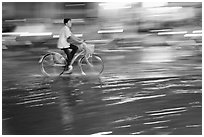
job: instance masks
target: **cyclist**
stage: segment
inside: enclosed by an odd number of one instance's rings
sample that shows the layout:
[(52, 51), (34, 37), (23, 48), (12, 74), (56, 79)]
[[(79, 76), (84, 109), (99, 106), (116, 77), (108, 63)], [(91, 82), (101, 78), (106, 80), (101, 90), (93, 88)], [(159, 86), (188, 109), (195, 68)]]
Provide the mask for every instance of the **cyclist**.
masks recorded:
[[(64, 51), (67, 56), (68, 68), (66, 68), (66, 73), (71, 73), (73, 67), (71, 66), (70, 65), (72, 59), (79, 48), (81, 49), (80, 45), (84, 42), (82, 39), (80, 39), (73, 35), (73, 33), (71, 31), (72, 23), (70, 18), (65, 18), (64, 21), (64, 27), (60, 30), (58, 42), (57, 47), (62, 50)], [(73, 49), (72, 50), (70, 53), (69, 49)], [(80, 46), (77, 46), (75, 45), (79, 45)]]

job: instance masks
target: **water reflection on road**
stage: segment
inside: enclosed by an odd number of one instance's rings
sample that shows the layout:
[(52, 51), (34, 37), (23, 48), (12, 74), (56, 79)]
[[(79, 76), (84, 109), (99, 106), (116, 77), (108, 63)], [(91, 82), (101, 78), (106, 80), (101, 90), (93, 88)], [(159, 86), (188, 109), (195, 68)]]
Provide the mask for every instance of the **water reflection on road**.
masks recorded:
[(202, 124), (201, 120), (202, 114), (202, 90), (201, 66), (200, 57), (184, 60), (179, 60), (172, 48), (166, 47), (162, 48), (157, 47), (153, 48), (149, 48), (133, 50), (119, 49), (121, 50), (101, 50), (97, 52), (104, 58), (105, 64), (105, 70), (102, 76), (98, 77), (90, 75), (86, 76), (81, 76), (76, 68), (72, 75), (65, 75), (61, 77), (54, 77), (46, 78), (41, 75), (37, 61), (41, 53), (39, 49), (27, 49), (23, 51), (3, 51), (3, 81), (2, 102), (3, 134), (71, 134), (83, 134), (87, 135), (92, 134), (111, 134), (115, 135), (120, 134), (128, 135), (144, 134), (142, 135), (167, 134), (201, 134)]

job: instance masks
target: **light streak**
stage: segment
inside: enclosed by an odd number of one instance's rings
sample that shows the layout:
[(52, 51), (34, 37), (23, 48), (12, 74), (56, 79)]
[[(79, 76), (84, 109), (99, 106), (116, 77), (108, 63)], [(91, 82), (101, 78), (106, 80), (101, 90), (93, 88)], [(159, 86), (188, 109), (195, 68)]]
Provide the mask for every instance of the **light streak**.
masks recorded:
[(123, 29), (118, 29), (114, 30), (99, 30), (98, 32), (99, 34), (104, 33), (120, 33), (124, 31)]

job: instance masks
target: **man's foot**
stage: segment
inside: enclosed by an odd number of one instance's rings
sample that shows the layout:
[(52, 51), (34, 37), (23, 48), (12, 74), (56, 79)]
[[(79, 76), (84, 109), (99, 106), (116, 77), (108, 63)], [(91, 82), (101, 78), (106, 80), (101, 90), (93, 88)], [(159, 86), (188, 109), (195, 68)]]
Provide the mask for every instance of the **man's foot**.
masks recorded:
[(64, 73), (69, 74), (71, 74), (73, 69), (73, 66), (70, 65), (67, 69), (67, 70), (64, 71)]

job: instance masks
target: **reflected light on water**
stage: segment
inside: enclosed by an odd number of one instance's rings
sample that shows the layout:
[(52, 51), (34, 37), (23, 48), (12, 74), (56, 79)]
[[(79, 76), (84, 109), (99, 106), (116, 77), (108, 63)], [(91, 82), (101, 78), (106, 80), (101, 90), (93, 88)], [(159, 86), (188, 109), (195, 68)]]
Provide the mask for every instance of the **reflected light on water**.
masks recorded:
[(142, 60), (141, 60), (142, 62), (153, 63), (169, 62), (170, 62), (174, 60), (175, 59), (175, 55), (173, 54), (175, 54), (171, 47), (151, 47), (149, 48), (143, 49)]
[(109, 104), (107, 104), (107, 106), (118, 105), (118, 104), (122, 104), (135, 101), (138, 100), (146, 99), (150, 99), (155, 98), (162, 97), (166, 96), (166, 94), (163, 94), (159, 95), (148, 96), (138, 97), (121, 97), (121, 101), (115, 103)]

